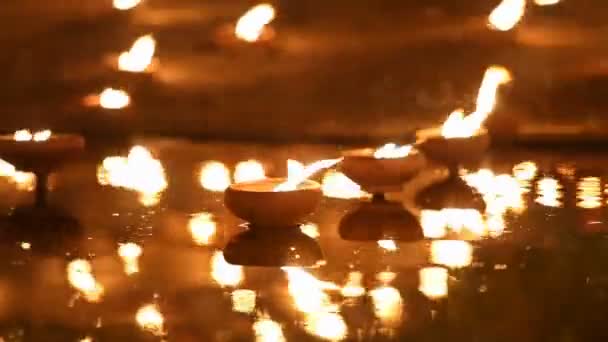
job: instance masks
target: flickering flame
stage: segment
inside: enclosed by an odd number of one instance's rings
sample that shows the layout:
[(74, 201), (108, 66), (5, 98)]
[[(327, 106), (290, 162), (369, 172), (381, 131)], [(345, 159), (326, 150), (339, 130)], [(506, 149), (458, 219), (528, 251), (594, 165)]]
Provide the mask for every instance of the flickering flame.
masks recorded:
[(333, 170), (329, 170), (324, 174), (322, 181), (322, 191), (325, 197), (344, 199), (354, 199), (367, 197), (371, 196), (360, 188), (362, 187), (340, 172)]
[(261, 318), (254, 323), (253, 328), (256, 337), (255, 342), (285, 342), (286, 340), (284, 336), (282, 328), (280, 324), (268, 318)]
[(463, 110), (457, 110), (451, 113), (446, 121), (443, 125), (441, 135), (446, 138), (464, 138), (474, 136), (479, 130), (489, 115), (493, 111), (496, 101), (496, 93), (499, 86), (508, 82), (512, 79), (508, 70), (503, 67), (497, 66), (491, 66), (486, 71), (480, 86), (476, 104), (476, 111), (465, 117)]
[(537, 183), (537, 195), (536, 202), (545, 206), (552, 207), (561, 207), (563, 204), (561, 200), (563, 196), (562, 187), (558, 180), (550, 177), (546, 177), (541, 179)]
[(314, 239), (318, 239), (320, 235), (319, 229), (318, 225), (317, 225), (313, 223), (307, 223), (300, 226), (300, 229), (302, 233)]
[(559, 0), (536, 0), (534, 1), (536, 5), (541, 6), (555, 5), (559, 3), (561, 1)]
[(403, 158), (409, 155), (412, 149), (412, 145), (404, 145), (400, 146), (393, 143), (388, 143), (383, 146), (377, 149), (374, 153), (374, 158), (379, 159), (392, 159)]
[(31, 243), (27, 242), (22, 242), (21, 241), (20, 246), (23, 250), (30, 250), (31, 248)]
[(52, 131), (47, 129), (46, 130), (40, 131), (34, 133), (33, 138), (34, 141), (39, 142), (46, 141), (50, 139), (52, 135)]
[(265, 178), (265, 170), (263, 165), (259, 161), (253, 160), (249, 160), (240, 162), (236, 165), (234, 175), (235, 184), (236, 183), (259, 180)]
[(342, 287), (341, 292), (342, 296), (350, 298), (359, 297), (363, 296), (366, 292), (362, 285), (363, 274), (360, 272), (349, 272), (348, 277), (346, 284)]
[(46, 141), (50, 139), (53, 131), (46, 129), (47, 130), (38, 131), (33, 133), (26, 129), (21, 129), (23, 130), (18, 130), (14, 132), (13, 138), (15, 141), (22, 142), (30, 141), (41, 142)]
[(578, 181), (577, 186), (577, 200), (578, 198), (577, 206), (586, 209), (592, 209), (601, 207), (603, 205), (602, 201), (601, 182), (600, 178), (596, 177), (584, 177)]
[(137, 39), (132, 46), (129, 51), (121, 53), (118, 59), (118, 66), (119, 70), (134, 72), (144, 72), (149, 67), (153, 60), (156, 46), (156, 43), (152, 35), (146, 35)]
[(67, 267), (67, 278), (72, 287), (80, 292), (87, 301), (92, 302), (98, 302), (101, 300), (104, 293), (104, 287), (98, 283), (92, 274), (92, 269), (91, 265), (88, 261), (81, 259), (77, 259), (70, 262)]
[(289, 174), (288, 179), (284, 182), (278, 185), (273, 190), (279, 192), (284, 191), (291, 191), (296, 190), (299, 185), (320, 170), (332, 167), (340, 162), (344, 158), (333, 159), (321, 160), (308, 165), (300, 172), (296, 174)]
[(348, 329), (341, 315), (331, 312), (318, 312), (306, 316), (305, 327), (307, 332), (312, 335), (317, 336), (323, 339), (331, 341), (339, 341), (344, 339), (347, 337)]
[(419, 270), (419, 291), (429, 298), (432, 299), (437, 299), (446, 297), (448, 293), (448, 270), (442, 267), (427, 267)]
[(122, 10), (128, 10), (133, 8), (137, 6), (141, 3), (142, 0), (114, 0), (113, 2), (113, 6), (115, 9)]
[(470, 243), (466, 241), (454, 240), (440, 240), (436, 241), (433, 241), (431, 245), (431, 262), (453, 268), (461, 268), (470, 265), (472, 262), (473, 249)]
[(384, 325), (395, 326), (401, 322), (403, 308), (402, 297), (399, 291), (393, 287), (387, 286), (383, 286), (370, 291), (370, 294), (374, 308), (375, 315)]
[(252, 8), (243, 15), (237, 22), (235, 29), (235, 33), (238, 38), (248, 42), (254, 42), (259, 39), (264, 31), (266, 25), (268, 25), (275, 17), (275, 10), (271, 4), (261, 4)]
[(213, 238), (216, 234), (217, 228), (216, 223), (214, 219), (212, 214), (203, 212), (195, 214), (191, 217), (189, 221), (188, 226), (192, 239), (195, 244), (202, 246), (210, 244)]
[(238, 289), (233, 291), (231, 295), (232, 303), (232, 310), (235, 312), (245, 313), (250, 314), (254, 312), (256, 304), (256, 295), (255, 291), (246, 289)]
[(228, 286), (235, 287), (243, 281), (244, 275), (242, 266), (233, 265), (228, 263), (224, 258), (222, 251), (216, 251), (212, 257), (211, 262), (211, 275), (216, 282), (223, 287)]
[(130, 98), (127, 92), (123, 90), (110, 88), (105, 88), (99, 95), (98, 100), (99, 104), (102, 108), (109, 109), (121, 109), (129, 106), (130, 102)]
[(148, 304), (139, 308), (136, 314), (135, 319), (137, 323), (143, 330), (148, 332), (156, 336), (161, 336), (165, 334), (164, 327), (164, 317), (160, 311), (157, 305), (153, 304)]
[(396, 251), (398, 248), (394, 240), (380, 240), (378, 241), (377, 242), (378, 246), (387, 251)]
[(205, 189), (211, 191), (217, 192), (221, 192), (225, 190), (230, 186), (231, 182), (231, 178), (229, 169), (222, 163), (217, 161), (210, 161), (203, 164), (200, 170), (199, 179), (201, 186)]
[(501, 31), (508, 31), (517, 25), (522, 18), (525, 12), (526, 2), (525, 0), (503, 0), (491, 13), (488, 19), (491, 28)]
[(468, 232), (478, 237), (485, 235), (486, 231), (485, 223), (482, 215), (477, 209), (459, 209), (449, 208), (438, 211), (432, 210), (421, 210), (421, 225), (423, 229), (423, 234), (428, 238), (441, 238), (447, 234), (448, 229), (457, 233)]
[(157, 198), (168, 186), (164, 169), (161, 162), (153, 157), (150, 151), (141, 146), (134, 146), (130, 151), (127, 157), (113, 156), (108, 157), (103, 160), (102, 164), (98, 167), (97, 174), (98, 183), (102, 185), (109, 185), (115, 187), (119, 187), (139, 192), (141, 196), (142, 204), (155, 204), (158, 202)]
[(291, 178), (296, 177), (304, 172), (305, 167), (304, 164), (299, 161), (290, 159), (288, 159), (287, 162), (287, 170), (288, 178)]
[(518, 164), (513, 167), (513, 174), (515, 178), (519, 181), (529, 181), (533, 180), (537, 173), (538, 169), (537, 164), (531, 161), (526, 161)]
[(339, 288), (336, 284), (319, 280), (311, 274), (301, 268), (293, 267), (284, 267), (288, 280), (288, 290), (294, 301), (296, 308), (303, 313), (312, 313), (326, 311), (330, 311), (336, 308), (336, 305), (332, 304), (329, 295), (324, 291), (329, 290), (338, 290)]
[(130, 242), (131, 243), (120, 244), (118, 250), (118, 254), (123, 261), (124, 265), (124, 270), (127, 275), (131, 275), (139, 272), (139, 258), (144, 250), (138, 244)]

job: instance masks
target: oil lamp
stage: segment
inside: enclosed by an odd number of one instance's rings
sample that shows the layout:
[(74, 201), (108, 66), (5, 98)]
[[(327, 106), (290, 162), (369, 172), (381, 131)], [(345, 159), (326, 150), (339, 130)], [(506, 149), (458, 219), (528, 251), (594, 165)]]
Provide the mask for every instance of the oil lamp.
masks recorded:
[(399, 146), (391, 143), (376, 149), (362, 149), (343, 152), (344, 159), (340, 166), (341, 171), (348, 177), (357, 183), (365, 190), (373, 194), (372, 202), (361, 202), (359, 206), (344, 216), (339, 225), (339, 232), (342, 238), (349, 240), (388, 240), (415, 241), (423, 238), (422, 228), (415, 216), (403, 208), (402, 204), (390, 202), (385, 199), (384, 194), (388, 192), (401, 191), (403, 184), (410, 179), (427, 164), (424, 156), (410, 145)]

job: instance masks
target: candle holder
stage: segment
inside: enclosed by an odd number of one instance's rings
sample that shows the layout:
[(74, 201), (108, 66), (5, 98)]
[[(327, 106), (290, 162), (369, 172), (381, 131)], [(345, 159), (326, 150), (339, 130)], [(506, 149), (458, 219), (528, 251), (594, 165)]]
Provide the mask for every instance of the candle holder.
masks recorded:
[(425, 153), (429, 158), (447, 166), (449, 171), (448, 178), (427, 188), (417, 195), (417, 202), (423, 209), (440, 210), (445, 208), (462, 209), (476, 209), (483, 213), (486, 206), (482, 196), (476, 190), (469, 186), (461, 178), (458, 171), (461, 164), (467, 162), (475, 162), (480, 160), (489, 147), (490, 139), (488, 132), (482, 128), (474, 135), (470, 137), (454, 138), (446, 138), (442, 136), (440, 129), (434, 128), (417, 131), (418, 142), (417, 147)]
[(255, 181), (232, 184), (225, 192), (225, 205), (234, 215), (250, 223), (250, 228), (263, 227), (267, 228), (278, 227), (287, 227), (298, 225), (303, 218), (313, 212), (320, 202), (322, 195), (320, 186), (316, 181), (304, 180), (295, 190), (285, 191), (273, 191), (277, 186), (285, 182), (287, 178), (268, 178)]
[(81, 231), (80, 226), (76, 220), (61, 210), (49, 206), (47, 201), (48, 193), (48, 178), (51, 172), (75, 157), (84, 151), (85, 143), (84, 138), (78, 135), (64, 134), (53, 134), (45, 140), (39, 141), (32, 140), (22, 141), (16, 141), (13, 134), (0, 135), (0, 157), (15, 165), (20, 170), (32, 172), (36, 175), (36, 184), (35, 197), (33, 205), (16, 208), (9, 217), (10, 225), (13, 229), (7, 229), (3, 231), (3, 235), (10, 235), (9, 239), (21, 239), (18, 241), (28, 241), (35, 240), (44, 241), (47, 246), (58, 245), (61, 235), (73, 236)]

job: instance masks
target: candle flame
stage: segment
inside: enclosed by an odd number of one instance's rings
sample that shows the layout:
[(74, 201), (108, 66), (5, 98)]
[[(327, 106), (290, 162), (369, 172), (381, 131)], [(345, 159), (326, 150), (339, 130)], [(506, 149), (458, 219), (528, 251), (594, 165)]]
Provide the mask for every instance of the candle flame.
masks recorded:
[(124, 244), (120, 244), (118, 250), (118, 254), (122, 259), (124, 263), (124, 270), (127, 275), (131, 275), (139, 272), (139, 258), (143, 252), (143, 249), (138, 244), (134, 243), (126, 243)]
[(165, 334), (164, 329), (164, 317), (160, 311), (157, 305), (153, 304), (148, 304), (139, 308), (136, 314), (135, 319), (138, 325), (144, 330), (156, 336), (161, 336)]
[(133, 8), (137, 6), (141, 3), (142, 0), (114, 0), (113, 2), (113, 6), (115, 9), (122, 10), (128, 10)]
[(110, 88), (106, 88), (99, 94), (98, 101), (99, 105), (103, 108), (108, 109), (121, 109), (129, 106), (130, 102), (130, 98), (127, 92), (123, 90)]
[(238, 38), (248, 42), (255, 42), (260, 38), (264, 31), (266, 25), (268, 25), (275, 17), (275, 10), (273, 6), (269, 4), (260, 4), (247, 11), (237, 22), (235, 29), (235, 34)]
[(400, 146), (393, 143), (388, 143), (383, 146), (377, 149), (374, 153), (374, 158), (379, 159), (392, 159), (403, 158), (409, 155), (412, 149), (412, 145), (404, 145)]
[(288, 176), (288, 180), (278, 185), (273, 190), (278, 192), (285, 191), (291, 191), (296, 190), (299, 185), (320, 170), (332, 167), (339, 163), (344, 158), (338, 158), (336, 159), (330, 159), (317, 161), (313, 163), (306, 166), (303, 170), (299, 171), (295, 174), (291, 173)]
[(79, 291), (88, 302), (99, 302), (104, 294), (104, 288), (101, 284), (97, 282), (92, 273), (92, 268), (90, 263), (83, 259), (77, 259), (70, 262), (67, 267), (67, 274), (68, 280), (72, 287)]
[(488, 19), (491, 28), (501, 31), (508, 31), (517, 25), (522, 18), (525, 12), (526, 2), (525, 0), (503, 0), (491, 13)]
[(215, 221), (212, 214), (203, 212), (193, 215), (189, 221), (188, 226), (192, 239), (196, 245), (202, 246), (209, 245), (216, 234), (217, 229)]
[(477, 133), (489, 115), (493, 111), (496, 101), (496, 93), (499, 86), (508, 82), (512, 79), (508, 70), (503, 67), (497, 66), (491, 66), (486, 71), (479, 90), (475, 111), (466, 117), (463, 111), (459, 109), (451, 113), (442, 128), (442, 135), (446, 138), (464, 138), (473, 136)]
[(121, 53), (118, 59), (118, 66), (119, 70), (127, 71), (136, 73), (145, 71), (152, 63), (156, 46), (156, 42), (152, 36), (153, 35), (146, 35), (137, 39), (132, 46), (129, 51)]
[(264, 166), (258, 161), (254, 160), (249, 160), (240, 162), (236, 165), (234, 175), (234, 179), (236, 183), (252, 181), (259, 180), (266, 178)]
[(243, 269), (242, 266), (232, 265), (227, 262), (224, 257), (222, 252), (218, 251), (219, 252), (215, 252), (211, 260), (211, 266), (212, 270), (211, 274), (213, 278), (216, 282), (222, 286), (229, 286), (234, 287), (241, 283), (244, 277)]
[(230, 170), (222, 163), (218, 161), (211, 161), (204, 163), (201, 167), (199, 175), (199, 180), (202, 187), (207, 190), (217, 192), (221, 192), (225, 190), (230, 186), (231, 182)]
[(436, 264), (454, 268), (461, 268), (470, 265), (472, 262), (473, 249), (471, 244), (467, 241), (453, 240), (438, 240), (431, 243), (431, 261)]
[(419, 270), (419, 285), (418, 289), (426, 296), (431, 299), (437, 299), (442, 298), (447, 296), (448, 290), (448, 270), (442, 267), (427, 267)]

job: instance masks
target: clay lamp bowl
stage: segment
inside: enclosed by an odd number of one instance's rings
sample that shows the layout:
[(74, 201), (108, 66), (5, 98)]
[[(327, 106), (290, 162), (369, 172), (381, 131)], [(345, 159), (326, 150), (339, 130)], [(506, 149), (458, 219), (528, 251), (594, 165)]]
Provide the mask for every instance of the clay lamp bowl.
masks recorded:
[(225, 205), (233, 214), (241, 219), (250, 223), (250, 228), (276, 228), (297, 226), (303, 218), (312, 213), (318, 205), (322, 197), (320, 184), (311, 180), (306, 180), (299, 184), (294, 190), (284, 191), (275, 191), (276, 187), (285, 182), (287, 178), (269, 178), (255, 181), (232, 184), (225, 192)]
[(408, 155), (402, 157), (392, 158), (377, 158), (374, 156), (376, 149), (363, 149), (349, 150), (343, 152), (343, 159), (339, 167), (341, 172), (357, 183), (365, 190), (375, 195), (380, 195), (389, 192), (396, 192), (401, 191), (403, 183), (409, 180), (426, 166), (426, 159), (424, 155), (415, 149), (411, 150)]
[(339, 233), (342, 238), (346, 240), (359, 241), (368, 241), (391, 240), (409, 242), (421, 241), (424, 237), (423, 230), (417, 217), (404, 209), (401, 203), (392, 202), (381, 200), (373, 200), (375, 201), (361, 203), (358, 207), (346, 214), (341, 220), (339, 224)]

